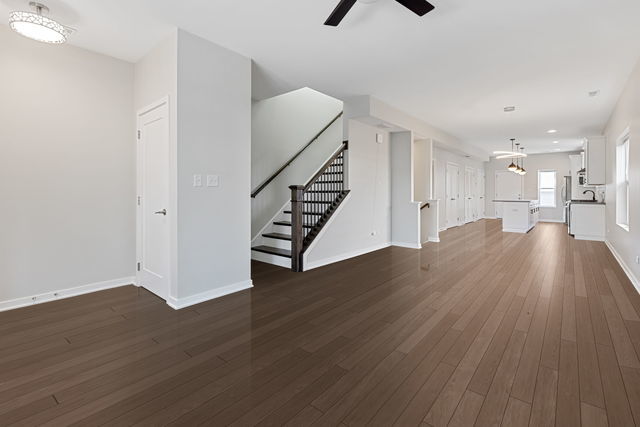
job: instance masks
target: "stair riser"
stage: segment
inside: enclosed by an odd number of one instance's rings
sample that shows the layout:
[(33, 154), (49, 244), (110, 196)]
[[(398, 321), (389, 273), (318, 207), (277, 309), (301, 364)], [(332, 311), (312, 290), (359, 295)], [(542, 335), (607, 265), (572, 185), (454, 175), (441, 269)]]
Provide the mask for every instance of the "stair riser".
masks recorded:
[(275, 265), (290, 269), (291, 267), (291, 259), (279, 256), (255, 251), (251, 251), (251, 259)]
[(262, 237), (263, 243), (263, 245), (268, 246), (284, 249), (291, 250), (291, 241), (284, 240), (266, 237)]
[(271, 232), (275, 233), (290, 234), (291, 234), (291, 227), (289, 226), (275, 225), (274, 223), (271, 228)]

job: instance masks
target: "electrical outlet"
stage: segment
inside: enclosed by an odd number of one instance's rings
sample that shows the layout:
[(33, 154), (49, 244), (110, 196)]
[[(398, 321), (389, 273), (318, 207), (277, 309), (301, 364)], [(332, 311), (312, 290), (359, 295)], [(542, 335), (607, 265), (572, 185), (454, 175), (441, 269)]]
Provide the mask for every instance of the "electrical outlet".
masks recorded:
[(206, 183), (207, 187), (218, 187), (219, 185), (219, 176), (217, 175), (207, 175), (207, 179)]
[(202, 185), (202, 175), (194, 175), (193, 178), (193, 186), (196, 187), (201, 187)]

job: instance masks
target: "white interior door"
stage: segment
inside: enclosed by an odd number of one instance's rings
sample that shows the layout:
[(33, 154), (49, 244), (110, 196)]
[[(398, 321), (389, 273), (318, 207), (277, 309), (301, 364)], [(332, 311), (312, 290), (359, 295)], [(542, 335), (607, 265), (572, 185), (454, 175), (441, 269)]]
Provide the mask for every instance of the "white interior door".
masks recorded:
[[(522, 176), (509, 171), (496, 171), (495, 180), (495, 200), (518, 200), (522, 199)], [(502, 218), (502, 203), (495, 203), (496, 215), (497, 218)]]
[(478, 196), (477, 203), (477, 209), (478, 219), (485, 217), (485, 178), (484, 171), (478, 168), (478, 178), (477, 180), (478, 184), (478, 188), (477, 192)]
[(460, 194), (459, 193), (459, 166), (452, 163), (447, 163), (446, 170), (446, 209), (447, 227), (459, 226), (460, 222), (460, 219), (458, 210)]
[(168, 211), (169, 203), (169, 117), (168, 100), (164, 100), (138, 114), (138, 196), (138, 257), (139, 262), (138, 273), (138, 284), (166, 300), (169, 295), (169, 218), (172, 213)]
[(465, 170), (465, 223), (473, 222), (475, 220), (474, 205), (474, 169), (469, 167), (468, 166)]

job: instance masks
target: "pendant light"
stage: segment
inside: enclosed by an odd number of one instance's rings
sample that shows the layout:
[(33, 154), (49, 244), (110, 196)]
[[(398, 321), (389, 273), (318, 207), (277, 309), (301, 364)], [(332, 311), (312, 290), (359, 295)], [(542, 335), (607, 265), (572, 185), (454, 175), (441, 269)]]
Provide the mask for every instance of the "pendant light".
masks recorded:
[(61, 24), (56, 21), (44, 16), (49, 10), (45, 5), (35, 2), (28, 3), (34, 10), (33, 12), (21, 11), (14, 11), (9, 14), (9, 25), (17, 33), (34, 40), (47, 43), (58, 44), (66, 42), (68, 37), (74, 30)]
[[(518, 168), (518, 167), (513, 161), (513, 157), (511, 160), (511, 164), (509, 165), (507, 169), (510, 171), (515, 172)], [(512, 147), (512, 152), (514, 152), (514, 145), (515, 139), (513, 138), (511, 139)]]
[[(516, 159), (515, 169), (513, 171), (514, 173), (519, 174), (521, 169), (520, 166), (520, 158), (519, 155)], [(517, 143), (515, 144), (516, 148), (516, 152), (519, 153), (520, 153), (519, 145), (521, 144)]]
[[(523, 155), (522, 158), (522, 165), (520, 169), (520, 175), (525, 176), (527, 172), (524, 168), (524, 158), (527, 157)], [(524, 147), (521, 147), (520, 149), (523, 153), (524, 151)]]

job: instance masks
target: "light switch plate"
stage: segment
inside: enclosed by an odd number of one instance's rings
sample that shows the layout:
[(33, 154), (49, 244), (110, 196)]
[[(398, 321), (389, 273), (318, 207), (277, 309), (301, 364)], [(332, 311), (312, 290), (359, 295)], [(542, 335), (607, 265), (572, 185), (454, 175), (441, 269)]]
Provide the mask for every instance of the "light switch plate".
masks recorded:
[(201, 187), (202, 185), (202, 175), (194, 175), (193, 178), (193, 186), (196, 187)]
[(219, 185), (219, 176), (217, 175), (207, 175), (207, 187), (218, 187)]
[(384, 139), (383, 134), (377, 133), (376, 136), (376, 142), (380, 144), (383, 143)]

